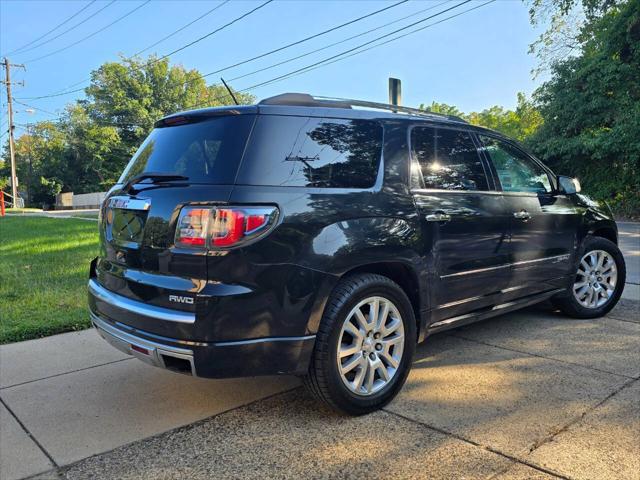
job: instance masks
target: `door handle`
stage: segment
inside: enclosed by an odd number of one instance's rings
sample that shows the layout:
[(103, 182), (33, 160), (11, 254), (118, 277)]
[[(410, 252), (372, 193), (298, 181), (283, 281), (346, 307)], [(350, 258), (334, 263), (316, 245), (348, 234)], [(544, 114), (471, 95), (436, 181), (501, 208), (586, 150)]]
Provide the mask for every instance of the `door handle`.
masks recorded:
[(452, 219), (450, 215), (443, 212), (438, 212), (433, 214), (429, 214), (425, 217), (428, 222), (446, 222)]
[(532, 218), (531, 214), (527, 211), (523, 209), (522, 211), (516, 212), (513, 213), (514, 218), (525, 221), (526, 221)]

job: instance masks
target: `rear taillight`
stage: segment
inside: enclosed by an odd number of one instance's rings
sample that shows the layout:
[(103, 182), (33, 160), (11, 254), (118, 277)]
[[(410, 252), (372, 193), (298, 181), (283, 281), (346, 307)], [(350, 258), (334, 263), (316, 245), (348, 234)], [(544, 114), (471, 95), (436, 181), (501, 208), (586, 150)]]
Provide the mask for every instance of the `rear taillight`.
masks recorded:
[(176, 228), (175, 245), (181, 247), (204, 249), (222, 249), (242, 245), (266, 234), (275, 223), (278, 216), (278, 208), (269, 206), (235, 206), (213, 207), (188, 206), (181, 209)]

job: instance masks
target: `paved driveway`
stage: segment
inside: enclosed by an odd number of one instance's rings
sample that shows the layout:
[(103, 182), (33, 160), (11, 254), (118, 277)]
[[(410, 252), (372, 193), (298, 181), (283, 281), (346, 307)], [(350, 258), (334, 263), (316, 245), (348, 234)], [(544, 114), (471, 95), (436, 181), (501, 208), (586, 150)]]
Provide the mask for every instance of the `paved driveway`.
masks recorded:
[(619, 244), (625, 255), (627, 266), (627, 283), (635, 286), (637, 291), (640, 281), (640, 223), (618, 222), (619, 234)]
[[(569, 320), (543, 305), (432, 337), (418, 348), (415, 365), (401, 394), (382, 411), (359, 418), (344, 417), (325, 409), (308, 396), (294, 378), (267, 378), (212, 381), (192, 378), (164, 372), (124, 356), (104, 343), (92, 330), (0, 347), (0, 479), (34, 476), (38, 478), (234, 478), (448, 478), (545, 479), (557, 478), (640, 479), (640, 304), (629, 295), (607, 318), (587, 321)], [(622, 238), (629, 265), (629, 281), (636, 280), (640, 261), (640, 237), (637, 230)]]

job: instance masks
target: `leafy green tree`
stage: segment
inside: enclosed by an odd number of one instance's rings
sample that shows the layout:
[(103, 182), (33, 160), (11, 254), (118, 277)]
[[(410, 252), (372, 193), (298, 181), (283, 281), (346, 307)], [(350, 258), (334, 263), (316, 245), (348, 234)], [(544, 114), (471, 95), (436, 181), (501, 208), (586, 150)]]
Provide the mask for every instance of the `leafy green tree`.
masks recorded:
[[(29, 126), (26, 133), (17, 138), (15, 145), (15, 151), (17, 175), (19, 179), (19, 191), (25, 195), (28, 202), (32, 203), (33, 201), (50, 203), (51, 199), (41, 199), (34, 197), (39, 188), (41, 175), (57, 175), (56, 168), (52, 161), (57, 160), (59, 164), (63, 164), (62, 159), (65, 141), (64, 136), (60, 130), (58, 123), (45, 121)], [(0, 165), (0, 175), (10, 175), (8, 147), (5, 151), (6, 163)]]
[[(225, 105), (233, 102), (224, 87), (217, 85), (207, 86), (205, 79), (197, 70), (187, 70), (179, 65), (170, 66), (167, 58), (160, 59), (151, 56), (145, 60), (138, 58), (124, 58), (119, 62), (106, 63), (92, 73), (92, 81), (86, 92), (88, 99), (84, 104), (91, 118), (98, 124), (115, 125), (119, 132), (121, 140), (127, 147), (136, 148), (152, 128), (155, 121), (167, 114), (187, 109)], [(235, 92), (236, 97), (240, 103), (253, 103), (254, 96)]]
[(548, 71), (555, 63), (580, 54), (582, 45), (589, 35), (587, 27), (596, 19), (623, 2), (623, 0), (529, 0), (530, 10), (529, 8), (530, 21), (533, 26), (546, 25), (546, 30), (530, 46), (529, 53), (533, 54), (538, 58), (539, 64), (533, 72), (536, 76), (542, 72)]
[[(106, 63), (92, 73), (92, 82), (86, 90), (88, 99), (77, 106), (85, 112), (74, 111), (69, 120), (69, 128), (79, 129), (69, 137), (76, 140), (75, 149), (79, 158), (86, 158), (86, 154), (92, 156), (91, 165), (85, 165), (85, 170), (91, 170), (95, 172), (103, 189), (115, 183), (126, 163), (151, 130), (155, 121), (165, 115), (178, 111), (203, 107), (227, 105), (233, 101), (224, 86), (215, 85), (207, 86), (205, 80), (197, 70), (187, 70), (179, 65), (170, 66), (168, 58), (158, 59), (152, 56), (145, 60), (135, 58)], [(250, 95), (234, 92), (239, 103), (253, 103), (255, 99)], [(90, 191), (89, 185), (81, 185), (82, 191)]]
[[(81, 193), (106, 190), (115, 183), (129, 159), (153, 127), (154, 122), (166, 114), (194, 108), (225, 105), (233, 102), (224, 86), (206, 84), (205, 78), (196, 70), (187, 70), (179, 65), (170, 65), (168, 59), (150, 57), (145, 60), (136, 58), (106, 63), (92, 73), (90, 86), (86, 90), (87, 98), (68, 105), (63, 116), (57, 122), (41, 122), (33, 126), (16, 140), (16, 161), (21, 192), (26, 193), (31, 204), (52, 203), (54, 195), (62, 191)], [(0, 164), (0, 176), (9, 176), (9, 150), (5, 147)], [(255, 99), (251, 95), (233, 92), (240, 103), (253, 103)]]
[(427, 107), (423, 104), (420, 105), (420, 109), (436, 113), (448, 115), (453, 115), (464, 119), (472, 124), (482, 126), (493, 129), (521, 141), (525, 141), (529, 136), (533, 134), (542, 123), (542, 117), (537, 109), (524, 93), (518, 93), (518, 101), (516, 110), (509, 110), (499, 106), (494, 106), (479, 112), (472, 112), (465, 114), (456, 107), (442, 103), (433, 102)]
[(460, 111), (457, 107), (443, 103), (433, 101), (428, 107), (424, 104), (420, 104), (419, 109), (435, 113), (454, 116), (460, 117), (464, 117), (464, 113)]
[(560, 173), (575, 174), (582, 180), (587, 190), (599, 198), (608, 199), (618, 212), (629, 216), (638, 215), (640, 206), (640, 1), (632, 1), (612, 7), (603, 15), (590, 22), (584, 29), (588, 33), (580, 55), (556, 63), (552, 69), (552, 77), (535, 93), (535, 101), (545, 121), (528, 142), (535, 151)]

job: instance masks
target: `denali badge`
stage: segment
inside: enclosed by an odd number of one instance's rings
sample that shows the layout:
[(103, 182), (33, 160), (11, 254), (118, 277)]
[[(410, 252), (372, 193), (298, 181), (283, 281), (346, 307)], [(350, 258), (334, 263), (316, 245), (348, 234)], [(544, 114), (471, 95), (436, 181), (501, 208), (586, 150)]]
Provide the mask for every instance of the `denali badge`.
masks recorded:
[(169, 295), (169, 300), (170, 302), (174, 302), (188, 304), (193, 304), (195, 300), (191, 297), (174, 295)]

